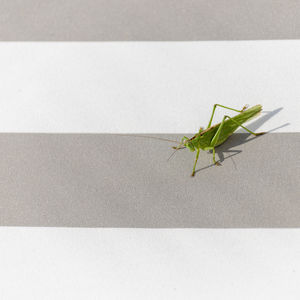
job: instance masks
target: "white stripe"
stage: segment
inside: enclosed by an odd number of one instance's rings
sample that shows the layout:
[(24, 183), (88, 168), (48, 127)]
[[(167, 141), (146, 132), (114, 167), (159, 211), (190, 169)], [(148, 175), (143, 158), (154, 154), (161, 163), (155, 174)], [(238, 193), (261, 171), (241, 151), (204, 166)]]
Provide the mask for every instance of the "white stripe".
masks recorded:
[[(270, 130), (287, 123), (291, 123), (277, 130), (283, 132), (295, 132), (300, 131), (299, 105), (300, 101), (300, 41), (294, 40), (280, 41), (205, 42), (138, 42), (96, 43), (1, 43), (0, 48), (0, 131), (15, 132), (103, 132), (112, 133), (143, 132), (147, 133), (158, 132), (196, 132), (200, 126), (207, 125), (213, 103), (219, 103), (240, 109), (245, 104), (263, 104), (265, 110), (270, 111), (283, 107), (283, 109), (261, 126), (260, 130)], [(224, 111), (217, 114), (216, 122), (220, 119)]]
[(220, 229), (216, 230), (198, 229), (91, 229), (65, 228), (0, 228), (0, 276), (1, 284), (0, 295), (1, 299), (156, 299), (198, 299), (299, 299), (300, 245), (300, 229), (294, 229)]

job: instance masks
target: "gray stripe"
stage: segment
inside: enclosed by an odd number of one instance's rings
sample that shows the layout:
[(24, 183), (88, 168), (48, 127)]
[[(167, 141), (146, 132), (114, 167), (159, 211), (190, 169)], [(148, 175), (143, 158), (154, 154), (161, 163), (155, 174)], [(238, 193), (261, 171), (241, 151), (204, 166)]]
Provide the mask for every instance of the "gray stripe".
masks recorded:
[(31, 0), (22, 1), (16, 0), (0, 0), (0, 40), (7, 41), (15, 40), (22, 41), (139, 41), (143, 40), (150, 41), (161, 41), (224, 40), (273, 39), (300, 39), (300, 2), (292, 0), (254, 0), (250, 1), (232, 0), (200, 0), (196, 1), (184, 0), (68, 0), (53, 0), (49, 1)]
[[(274, 133), (255, 138), (250, 137), (246, 134), (236, 134), (218, 149), (223, 167), (211, 166), (211, 154), (201, 153), (196, 177), (191, 179), (190, 175), (195, 155), (187, 150), (181, 150), (168, 162), (172, 143), (130, 135), (80, 134), (0, 134), (0, 225), (19, 226), (131, 227), (147, 227), (151, 228), (168, 227), (172, 228), (183, 227), (300, 227), (300, 164), (299, 159), (300, 133)], [(163, 137), (179, 138), (179, 135), (159, 135)]]

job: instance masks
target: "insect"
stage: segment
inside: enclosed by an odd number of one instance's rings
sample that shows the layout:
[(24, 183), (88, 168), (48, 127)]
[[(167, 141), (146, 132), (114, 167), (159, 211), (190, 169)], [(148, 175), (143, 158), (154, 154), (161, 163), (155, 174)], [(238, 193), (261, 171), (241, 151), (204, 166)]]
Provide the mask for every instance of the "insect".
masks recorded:
[[(195, 170), (197, 163), (200, 151), (201, 150), (207, 151), (212, 150), (213, 156), (213, 161), (215, 165), (221, 165), (215, 158), (215, 148), (223, 143), (240, 127), (241, 127), (250, 133), (256, 136), (264, 134), (266, 132), (255, 133), (250, 130), (242, 125), (243, 123), (256, 116), (260, 113), (262, 109), (262, 105), (256, 105), (248, 109), (246, 105), (240, 110), (235, 109), (218, 104), (214, 104), (212, 113), (207, 128), (205, 129), (201, 127), (198, 133), (191, 138), (184, 136), (178, 146), (172, 148), (176, 151), (180, 149), (187, 148), (192, 152), (196, 151), (196, 156), (191, 176), (195, 176)], [(233, 117), (225, 115), (220, 123), (211, 126), (215, 111), (217, 106), (230, 110), (235, 111), (240, 113)]]

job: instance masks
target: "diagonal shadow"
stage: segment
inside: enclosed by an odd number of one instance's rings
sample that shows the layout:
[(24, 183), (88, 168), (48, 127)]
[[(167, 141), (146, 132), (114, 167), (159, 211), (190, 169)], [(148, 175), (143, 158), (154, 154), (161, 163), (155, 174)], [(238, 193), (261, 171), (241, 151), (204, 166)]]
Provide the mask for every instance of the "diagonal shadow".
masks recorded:
[[(280, 112), (283, 108), (283, 106), (272, 111), (263, 111), (264, 116), (262, 116), (257, 119), (248, 125), (246, 127), (252, 131), (256, 131), (258, 129), (265, 123), (274, 116)], [(289, 125), (291, 123), (287, 123), (282, 125), (281, 126), (271, 130), (270, 132), (275, 130)], [(238, 129), (236, 133), (243, 133), (245, 132), (242, 128)]]
[[(245, 133), (243, 129), (238, 129), (236, 132), (238, 135), (235, 134), (228, 139), (225, 143), (220, 146), (227, 145), (227, 142), (230, 142), (230, 146), (233, 147), (249, 142), (253, 139), (257, 138), (259, 138), (254, 136), (251, 138), (248, 137), (252, 135), (249, 133)], [(262, 112), (266, 114), (250, 124), (245, 126), (252, 131), (254, 131), (258, 130), (261, 126), (278, 113), (284, 108), (282, 107), (272, 111), (264, 112)], [(278, 129), (288, 126), (291, 123), (286, 123), (282, 125), (272, 129), (266, 132), (269, 133), (275, 131)], [(217, 149), (216, 147), (216, 151), (217, 153)]]
[[(230, 148), (234, 148), (233, 147), (247, 143), (253, 140), (254, 139), (262, 137), (260, 136), (255, 136), (250, 138), (248, 137), (252, 135), (251, 134), (245, 133), (240, 133), (232, 136), (225, 142), (221, 145), (215, 148), (216, 152), (216, 153), (219, 158), (218, 162), (222, 163), (225, 159), (231, 158), (236, 170), (236, 166), (234, 161), (232, 157), (241, 153), (242, 151), (243, 150), (233, 149)], [(211, 164), (205, 167), (199, 169), (194, 173), (207, 169), (211, 167), (216, 167), (214, 163)], [(234, 153), (230, 155), (225, 157), (224, 158), (224, 153)], [(212, 150), (208, 152), (212, 153)]]
[[(219, 162), (223, 162), (226, 159), (231, 158), (236, 155), (242, 152), (241, 150), (228, 150), (226, 151), (219, 151), (221, 152), (216, 151), (216, 152), (219, 157)], [(213, 163), (209, 165), (196, 170), (195, 173), (202, 171), (211, 167), (216, 167), (214, 163)], [(234, 153), (228, 156), (224, 157), (224, 153)], [(234, 162), (234, 160), (233, 163), (236, 170), (236, 166)]]

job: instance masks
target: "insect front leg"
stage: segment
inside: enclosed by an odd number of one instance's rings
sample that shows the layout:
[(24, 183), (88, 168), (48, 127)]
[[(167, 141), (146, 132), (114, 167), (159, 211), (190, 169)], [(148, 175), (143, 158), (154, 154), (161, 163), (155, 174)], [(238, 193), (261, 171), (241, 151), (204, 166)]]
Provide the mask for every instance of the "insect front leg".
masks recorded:
[(185, 148), (186, 147), (181, 147), (184, 143), (184, 141), (190, 139), (188, 137), (184, 136), (181, 140), (178, 146), (176, 147), (172, 147), (173, 149), (178, 150)]
[(192, 175), (191, 173), (192, 178), (195, 174), (195, 170), (199, 155), (200, 151), (200, 148), (197, 149), (196, 157), (194, 165)]
[(211, 125), (215, 111), (217, 106), (227, 109), (235, 111), (240, 113), (244, 111), (246, 108), (247, 110), (247, 105), (246, 105), (241, 109), (243, 110), (239, 110), (232, 108), (228, 107), (218, 104), (214, 104), (212, 114), (207, 128), (209, 128)]

